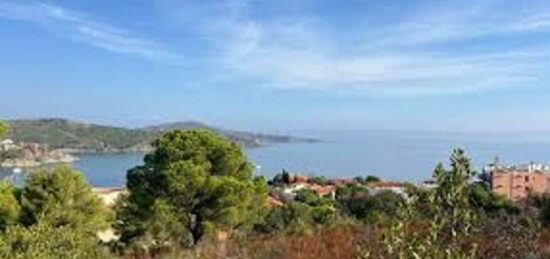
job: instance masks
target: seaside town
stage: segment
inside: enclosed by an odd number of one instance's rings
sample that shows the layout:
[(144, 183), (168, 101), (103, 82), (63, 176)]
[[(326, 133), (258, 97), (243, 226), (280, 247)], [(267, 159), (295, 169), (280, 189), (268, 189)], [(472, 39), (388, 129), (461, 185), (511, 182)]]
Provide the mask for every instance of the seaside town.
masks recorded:
[[(406, 188), (412, 186), (423, 189), (431, 189), (436, 187), (434, 180), (427, 180), (417, 184), (406, 182), (384, 181), (374, 176), (366, 176), (367, 180), (359, 178), (349, 179), (326, 179), (323, 177), (309, 177), (305, 175), (297, 174), (291, 174), (283, 170), (283, 173), (276, 176), (275, 178), (280, 178), (280, 182), (270, 181), (271, 190), (268, 199), (269, 206), (279, 206), (294, 199), (300, 190), (310, 190), (320, 197), (328, 197), (335, 200), (337, 187), (353, 184), (364, 184), (372, 194), (383, 191), (389, 191), (406, 197)], [(510, 200), (518, 202), (529, 197), (529, 195), (542, 195), (550, 192), (550, 165), (539, 164), (532, 162), (527, 164), (515, 165), (501, 165), (496, 162), (484, 167), (480, 178), (488, 179), (493, 193)], [(105, 188), (93, 188), (102, 198), (107, 206), (112, 206), (118, 195), (124, 192), (124, 187), (109, 187)]]
[[(436, 188), (434, 180), (428, 180), (418, 183), (386, 181), (374, 176), (367, 176), (364, 180), (360, 177), (345, 179), (326, 179), (321, 176), (310, 177), (305, 174), (285, 172), (279, 173), (273, 180), (269, 181), (270, 190), (268, 200), (270, 206), (281, 206), (285, 203), (293, 201), (299, 191), (304, 190), (310, 190), (320, 197), (328, 197), (335, 200), (337, 187), (354, 184), (362, 184), (373, 194), (383, 191), (390, 191), (406, 198), (406, 188), (412, 186), (422, 189)], [(541, 195), (550, 192), (550, 165), (531, 162), (526, 164), (514, 165), (501, 164), (497, 156), (494, 161), (483, 168), (479, 178), (489, 182), (492, 193), (518, 203), (532, 195)], [(49, 150), (47, 145), (36, 143), (16, 143), (9, 138), (0, 141), (0, 167), (16, 173), (21, 172), (22, 168), (31, 168), (49, 164), (71, 164), (79, 159), (61, 150)], [(119, 196), (125, 192), (125, 188), (121, 185), (111, 187), (97, 187), (93, 189), (102, 199), (107, 207), (112, 207)]]

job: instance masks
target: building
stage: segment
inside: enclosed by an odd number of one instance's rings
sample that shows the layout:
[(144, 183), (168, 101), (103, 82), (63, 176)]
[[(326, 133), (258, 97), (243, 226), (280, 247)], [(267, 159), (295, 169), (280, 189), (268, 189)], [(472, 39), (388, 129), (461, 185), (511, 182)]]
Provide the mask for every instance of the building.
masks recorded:
[(485, 174), (489, 175), (493, 193), (507, 198), (514, 201), (518, 201), (528, 197), (531, 193), (537, 195), (546, 193), (550, 186), (549, 175), (550, 177), (550, 168), (546, 165), (531, 163), (522, 165), (508, 166), (502, 166), (496, 162), (484, 168)]
[(514, 201), (518, 201), (528, 197), (531, 194), (542, 194), (548, 191), (548, 176), (544, 171), (534, 170), (536, 171), (511, 169), (498, 169), (491, 171), (491, 184), (493, 193), (505, 197)]
[(326, 182), (327, 185), (338, 186), (346, 185), (348, 184), (352, 184), (356, 182), (352, 179), (328, 179)]
[(391, 191), (397, 194), (404, 196), (406, 196), (406, 185), (402, 183), (394, 182), (372, 182), (367, 184), (368, 187), (373, 194), (380, 193), (378, 192), (385, 191)]
[(300, 183), (291, 184), (283, 189), (283, 193), (285, 197), (292, 200), (296, 195), (298, 191), (306, 189), (313, 190), (318, 196), (322, 197), (327, 196), (333, 199), (335, 199), (336, 195), (336, 186), (328, 185), (322, 185), (311, 183), (304, 182), (300, 182)]

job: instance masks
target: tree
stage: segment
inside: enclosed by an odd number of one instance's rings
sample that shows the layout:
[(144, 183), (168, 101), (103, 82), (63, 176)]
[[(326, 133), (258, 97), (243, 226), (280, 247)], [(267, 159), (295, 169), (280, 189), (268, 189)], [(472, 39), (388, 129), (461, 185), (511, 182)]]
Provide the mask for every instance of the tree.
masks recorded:
[(363, 185), (355, 184), (348, 184), (337, 189), (337, 202), (343, 213), (356, 219), (367, 222), (377, 222), (381, 220), (395, 217), (399, 205), (404, 201), (402, 196), (392, 191), (381, 191), (371, 196), (367, 187)]
[(268, 233), (282, 232), (291, 234), (298, 233), (306, 233), (310, 231), (314, 223), (310, 206), (304, 203), (298, 202), (291, 202), (281, 206), (275, 207), (270, 210), (261, 224), (256, 225), (255, 227), (259, 232)]
[(4, 181), (0, 182), (0, 231), (4, 230), (8, 226), (18, 222), (21, 209), (18, 201), (14, 193), (15, 189), (11, 185)]
[(448, 172), (440, 163), (434, 170), (434, 177), (437, 187), (427, 192), (427, 212), (429, 216), (429, 221), (418, 209), (419, 196), (411, 193), (408, 198), (399, 208), (396, 216), (388, 227), (383, 229), (381, 248), (369, 250), (365, 253), (365, 257), (400, 258), (475, 258), (477, 251), (477, 243), (472, 240), (473, 227), (476, 216), (475, 211), (470, 204), (468, 188), (470, 179), (474, 174), (471, 168), (469, 160), (462, 149), (455, 149), (451, 157), (451, 168)]
[(210, 132), (202, 130), (183, 131), (175, 130), (164, 135), (154, 142), (155, 152), (144, 157), (144, 165), (133, 168), (127, 173), (127, 188), (130, 194), (117, 205), (117, 228), (121, 235), (121, 242), (128, 245), (139, 243), (146, 248), (152, 248), (156, 246), (191, 245), (195, 244), (209, 234), (219, 231), (229, 232), (247, 230), (253, 225), (261, 220), (266, 212), (267, 186), (263, 178), (254, 176), (251, 164), (244, 155), (238, 145)]
[(268, 183), (270, 186), (281, 187), (290, 183), (290, 174), (284, 169), (283, 168), (282, 172), (276, 175), (270, 180), (269, 179)]
[(38, 170), (30, 174), (27, 179), (21, 193), (22, 222), (26, 227), (37, 223), (39, 218), (47, 224), (53, 227), (63, 227), (65, 226), (77, 229), (83, 229), (95, 234), (98, 230), (103, 230), (108, 227), (109, 214), (106, 209), (100, 198), (92, 192), (91, 188), (86, 182), (83, 175), (67, 166), (60, 166), (49, 172), (45, 170)]
[(365, 178), (365, 182), (368, 183), (375, 182), (379, 182), (381, 181), (379, 177), (371, 175), (369, 175)]
[(101, 258), (108, 258), (106, 254), (101, 248), (96, 237), (80, 230), (80, 229), (67, 226), (57, 227), (52, 226), (45, 221), (39, 220), (36, 224), (28, 228), (20, 225), (10, 226), (0, 237), (0, 258), (10, 258), (19, 259), (34, 258), (39, 259), (88, 258), (92, 259)]
[(325, 185), (327, 181), (326, 177), (322, 176), (314, 176), (309, 179), (309, 182), (312, 183), (320, 185)]
[(8, 133), (9, 132), (9, 128), (7, 124), (1, 121), (0, 122), (0, 139), (4, 138)]
[(282, 171), (282, 180), (283, 184), (290, 184), (290, 173), (284, 169)]

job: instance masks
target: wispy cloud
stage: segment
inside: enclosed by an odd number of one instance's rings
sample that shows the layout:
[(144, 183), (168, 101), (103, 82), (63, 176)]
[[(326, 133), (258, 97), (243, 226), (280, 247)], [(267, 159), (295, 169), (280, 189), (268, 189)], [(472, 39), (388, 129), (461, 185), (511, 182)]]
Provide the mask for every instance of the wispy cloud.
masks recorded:
[(30, 4), (8, 3), (0, 3), (0, 18), (30, 22), (43, 27), (60, 36), (86, 44), (97, 48), (116, 53), (132, 55), (153, 60), (160, 60), (174, 62), (179, 62), (177, 56), (169, 51), (162, 45), (152, 40), (137, 36), (128, 30), (93, 20), (92, 18), (85, 14), (58, 6), (41, 3)]
[[(373, 30), (353, 31), (363, 34), (365, 40), (355, 43), (357, 38), (334, 31), (328, 31), (299, 17), (286, 17), (276, 20), (264, 20), (244, 15), (225, 20), (226, 32), (217, 32), (218, 38), (214, 38), (221, 47), (220, 62), (231, 69), (238, 75), (254, 79), (266, 86), (278, 88), (300, 90), (313, 90), (359, 94), (402, 96), (412, 96), (442, 94), (456, 94), (522, 86), (539, 80), (545, 68), (549, 68), (550, 49), (543, 46), (524, 46), (516, 44), (512, 47), (489, 49), (482, 51), (454, 51), (452, 44), (465, 41), (498, 35), (507, 36), (529, 33), (539, 33), (550, 29), (550, 23), (544, 13), (536, 12), (514, 17), (498, 17), (487, 5), (469, 9), (434, 10), (398, 23), (381, 26)], [(372, 31), (383, 31), (382, 36), (376, 33), (368, 34)], [(249, 5), (240, 5), (241, 8), (254, 8)], [(219, 13), (202, 16), (216, 17)], [(247, 14), (242, 10), (234, 13)]]
[[(232, 80), (238, 83), (247, 82), (271, 88), (307, 91), (320, 91), (375, 95), (408, 96), (443, 94), (457, 94), (531, 85), (540, 80), (550, 68), (550, 47), (546, 42), (550, 33), (550, 9), (518, 6), (502, 8), (500, 1), (470, 2), (464, 6), (450, 6), (448, 2), (443, 6), (424, 8), (404, 14), (393, 22), (362, 24), (362, 18), (356, 18), (352, 24), (347, 24), (345, 19), (330, 20), (326, 12), (282, 11), (276, 8), (264, 8), (267, 2), (242, 0), (196, 1), (159, 1), (155, 3), (165, 3), (164, 13), (176, 21), (182, 31), (190, 34), (199, 44), (192, 48), (186, 45), (178, 51), (194, 57), (192, 65), (200, 75), (198, 80)], [(128, 30), (96, 21), (88, 15), (64, 8), (45, 4), (0, 4), (0, 17), (34, 23), (65, 37), (111, 52), (138, 56), (152, 60), (179, 61), (177, 56), (160, 43), (136, 35)], [(528, 44), (521, 41), (524, 37), (530, 37)], [(312, 0), (312, 4), (323, 4)], [(532, 35), (546, 36), (537, 38)]]
[(491, 1), (481, 1), (477, 3), (470, 3), (466, 6), (433, 8), (419, 12), (401, 23), (379, 28), (387, 33), (376, 40), (375, 46), (388, 46), (449, 43), (453, 42), (504, 36), (520, 36), (524, 34), (546, 32), (550, 32), (550, 10), (521, 10), (520, 6), (512, 13), (508, 12), (515, 7), (498, 5), (499, 2)]

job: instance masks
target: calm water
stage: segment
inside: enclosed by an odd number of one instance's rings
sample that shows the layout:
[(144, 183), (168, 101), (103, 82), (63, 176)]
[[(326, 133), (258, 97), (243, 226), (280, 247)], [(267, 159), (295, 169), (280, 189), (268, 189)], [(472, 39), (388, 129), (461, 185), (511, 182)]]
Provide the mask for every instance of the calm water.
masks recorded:
[[(498, 155), (506, 163), (550, 162), (550, 135), (538, 134), (462, 134), (416, 133), (363, 131), (363, 132), (329, 133), (307, 133), (307, 136), (314, 136), (324, 141), (322, 143), (306, 144), (286, 144), (246, 150), (248, 157), (259, 166), (258, 173), (270, 177), (284, 169), (294, 172), (300, 172), (311, 175), (324, 175), (328, 177), (348, 177), (371, 174), (390, 180), (405, 180), (417, 182), (428, 178), (437, 162), (446, 162), (453, 147), (465, 147), (477, 169), (490, 162)], [(142, 154), (95, 154), (80, 156), (80, 160), (73, 165), (85, 174), (90, 183), (95, 186), (120, 186), (124, 184), (127, 169), (142, 163)]]

